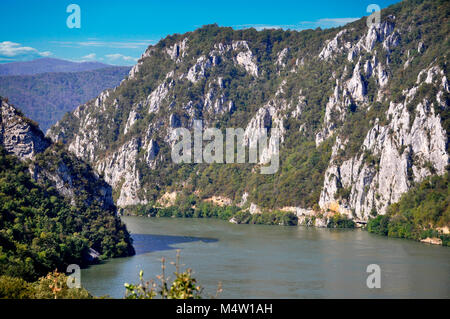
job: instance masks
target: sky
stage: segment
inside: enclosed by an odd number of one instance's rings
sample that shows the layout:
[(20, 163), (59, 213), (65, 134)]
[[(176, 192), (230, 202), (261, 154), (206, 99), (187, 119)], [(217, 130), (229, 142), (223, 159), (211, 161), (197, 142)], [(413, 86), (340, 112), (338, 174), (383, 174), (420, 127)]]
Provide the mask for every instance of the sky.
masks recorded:
[[(368, 15), (367, 6), (373, 3), (384, 8), (400, 0), (371, 0), (367, 1), (333, 0), (256, 0), (197, 0), (120, 0), (0, 0), (0, 9), (2, 16), (0, 23), (0, 63), (31, 60), (43, 57), (59, 58), (74, 61), (96, 61), (116, 65), (133, 65), (150, 44), (155, 44), (161, 39), (170, 34), (192, 31), (204, 25), (215, 23), (221, 26), (230, 26), (236, 29), (254, 27), (259, 30), (266, 28), (279, 28), (300, 30), (319, 27), (326, 28), (339, 26)], [(70, 4), (76, 4), (80, 9), (80, 27), (69, 28), (67, 23), (68, 17), (75, 12), (67, 9)], [(71, 18), (72, 23), (78, 21)]]

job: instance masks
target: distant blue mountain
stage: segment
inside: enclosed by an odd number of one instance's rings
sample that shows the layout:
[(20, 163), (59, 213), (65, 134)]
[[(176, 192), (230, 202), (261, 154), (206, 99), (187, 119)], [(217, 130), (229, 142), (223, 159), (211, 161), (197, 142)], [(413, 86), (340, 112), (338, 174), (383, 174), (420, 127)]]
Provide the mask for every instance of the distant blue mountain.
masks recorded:
[(76, 63), (62, 60), (45, 58), (27, 62), (17, 62), (0, 65), (0, 83), (0, 96), (7, 97), (11, 103), (28, 117), (37, 122), (43, 132), (62, 118), (64, 114), (73, 110), (78, 106), (99, 95), (103, 90), (117, 86), (128, 74), (130, 67), (124, 66), (112, 66), (96, 62)]
[(59, 59), (51, 58), (41, 58), (35, 60), (23, 62), (15, 62), (0, 64), (0, 76), (13, 75), (32, 75), (41, 73), (54, 72), (74, 72), (89, 71), (103, 68), (112, 66), (110, 65), (98, 62), (73, 62)]

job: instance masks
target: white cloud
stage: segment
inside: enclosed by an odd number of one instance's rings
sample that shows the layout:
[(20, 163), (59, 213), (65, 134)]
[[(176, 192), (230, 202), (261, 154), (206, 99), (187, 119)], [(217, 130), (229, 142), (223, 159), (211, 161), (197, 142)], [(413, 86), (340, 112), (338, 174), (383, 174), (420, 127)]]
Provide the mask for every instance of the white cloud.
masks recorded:
[(82, 57), (82, 59), (88, 60), (92, 60), (96, 58), (96, 54), (95, 53), (91, 53), (87, 55)]
[(153, 40), (141, 40), (119, 41), (104, 41), (98, 40), (94, 38), (90, 38), (86, 41), (79, 41), (75, 42), (71, 41), (53, 41), (51, 42), (61, 46), (68, 47), (105, 47), (109, 48), (130, 49), (138, 49), (149, 46), (151, 44), (157, 42)]
[(132, 56), (127, 56), (117, 53), (115, 54), (111, 54), (105, 55), (106, 58), (112, 61), (119, 61), (121, 60), (125, 62), (134, 62), (134, 63), (138, 61), (138, 58), (130, 57)]
[(49, 51), (41, 52), (36, 49), (31, 47), (23, 46), (21, 44), (9, 41), (0, 42), (0, 60), (8, 60), (12, 61), (17, 60), (21, 60), (42, 57), (47, 57), (53, 54)]
[(92, 53), (88, 54), (78, 59), (73, 60), (71, 61), (78, 62), (87, 62), (91, 61), (96, 60), (97, 55), (95, 54), (97, 53)]
[(259, 31), (266, 29), (282, 29), (301, 30), (320, 27), (323, 28), (329, 28), (341, 26), (357, 20), (361, 18), (353, 18), (347, 17), (349, 18), (324, 18), (313, 21), (302, 21), (296, 24), (273, 25), (267, 24), (253, 24), (235, 25), (235, 27), (239, 29), (244, 28), (254, 28)]
[(40, 55), (44, 57), (47, 57), (53, 55), (53, 53), (49, 51), (43, 51), (45, 52), (40, 52)]
[(259, 24), (244, 24), (242, 25), (235, 25), (234, 27), (238, 28), (239, 29), (244, 28), (242, 29), (249, 28), (253, 28), (259, 31), (266, 29), (286, 29), (291, 28), (294, 26), (292, 25), (277, 25)]
[(346, 17), (348, 18), (324, 18), (313, 21), (305, 21), (299, 22), (299, 25), (305, 28), (315, 28), (319, 27), (324, 28), (331, 28), (346, 25), (344, 24), (350, 23), (359, 19), (361, 18)]

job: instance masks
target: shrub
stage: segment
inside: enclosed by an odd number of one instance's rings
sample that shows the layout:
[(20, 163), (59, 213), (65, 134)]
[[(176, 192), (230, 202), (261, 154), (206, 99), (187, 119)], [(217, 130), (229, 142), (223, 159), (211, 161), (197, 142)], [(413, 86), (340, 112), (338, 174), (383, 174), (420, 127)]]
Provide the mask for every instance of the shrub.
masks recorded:
[(31, 284), (20, 278), (11, 277), (7, 276), (0, 276), (0, 299), (30, 299), (34, 298), (35, 294), (34, 295), (34, 290)]
[[(164, 257), (161, 261), (162, 265), (162, 274), (157, 277), (159, 284), (155, 280), (145, 281), (143, 278), (144, 273), (141, 269), (139, 276), (140, 280), (139, 284), (131, 284), (125, 283), (125, 290), (126, 288), (125, 297), (127, 299), (152, 299), (159, 297), (162, 299), (201, 299), (202, 289), (197, 283), (195, 278), (193, 278), (191, 268), (184, 271), (180, 271), (180, 251), (177, 250), (176, 262), (174, 263), (176, 270), (174, 274), (176, 278), (170, 283), (165, 273), (166, 267)], [(221, 292), (220, 283), (217, 294)]]

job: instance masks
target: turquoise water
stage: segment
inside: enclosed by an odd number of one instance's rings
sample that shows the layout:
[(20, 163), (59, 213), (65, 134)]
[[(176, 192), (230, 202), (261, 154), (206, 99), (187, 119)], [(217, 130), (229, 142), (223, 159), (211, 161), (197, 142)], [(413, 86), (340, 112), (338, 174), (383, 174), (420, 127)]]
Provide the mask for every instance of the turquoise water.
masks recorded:
[[(135, 240), (136, 256), (114, 259), (82, 270), (82, 285), (96, 296), (106, 295), (121, 299), (124, 295), (124, 282), (137, 283), (139, 270), (144, 270), (144, 279), (155, 278), (161, 271), (160, 259), (164, 257), (174, 262), (177, 248), (181, 250), (181, 262), (194, 270), (194, 276), (205, 290), (205, 296), (215, 295), (218, 283), (222, 281), (223, 291), (220, 298), (432, 298), (450, 298), (450, 248), (426, 245), (412, 241), (382, 237), (360, 230), (336, 230), (313, 228), (254, 225), (237, 225), (214, 219), (186, 219), (131, 217), (122, 217)], [(381, 268), (381, 289), (368, 289), (366, 283), (367, 276), (366, 269), (369, 264), (378, 264)], [(168, 272), (173, 273), (173, 266), (169, 266)]]

